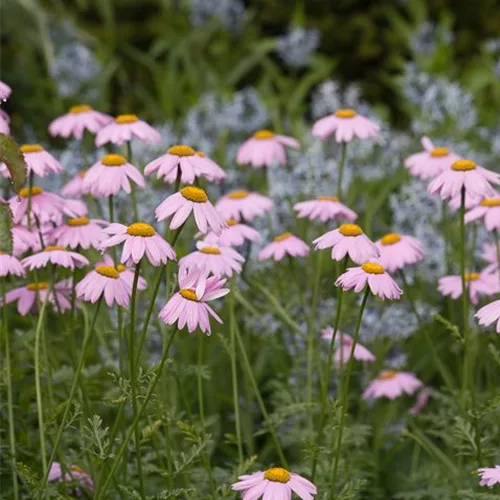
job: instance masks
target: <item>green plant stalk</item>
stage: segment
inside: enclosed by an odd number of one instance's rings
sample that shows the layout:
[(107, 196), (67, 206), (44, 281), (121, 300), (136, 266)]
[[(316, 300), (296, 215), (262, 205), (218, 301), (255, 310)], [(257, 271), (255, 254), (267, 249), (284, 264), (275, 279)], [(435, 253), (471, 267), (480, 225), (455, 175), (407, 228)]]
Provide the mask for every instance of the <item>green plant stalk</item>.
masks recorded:
[(339, 167), (337, 189), (337, 195), (342, 201), (342, 187), (343, 175), (346, 161), (347, 157), (347, 142), (342, 142), (341, 145), (341, 153), (339, 163)]
[(14, 500), (18, 500), (19, 496), (18, 488), (17, 471), (16, 446), (14, 421), (13, 402), (11, 367), (10, 343), (8, 325), (8, 313), (6, 303), (5, 279), (1, 279), (1, 290), (3, 306), (2, 309), (2, 316), (5, 350), (5, 366), (6, 372), (7, 402), (8, 430), (11, 465), (12, 480)]
[(109, 218), (111, 223), (113, 223), (115, 219), (114, 218), (114, 199), (113, 195), (110, 195), (108, 198), (108, 204)]
[[(84, 368), (89, 349), (91, 345), (91, 341), (100, 308), (102, 303), (103, 298), (102, 296), (97, 302), (95, 312), (89, 327), (86, 328), (83, 345), (81, 350), (81, 354), (75, 371), (73, 377), (69, 395), (68, 395), (62, 419), (58, 429), (49, 460), (49, 470), (53, 462), (59, 446), (69, 413), (71, 409), (71, 405), (76, 393), (80, 378)], [(46, 485), (48, 478), (48, 473), (46, 470), (41, 488), (42, 492)]]
[(332, 480), (330, 492), (330, 496), (332, 497), (335, 487), (342, 444), (342, 439), (345, 420), (345, 417), (348, 411), (348, 401), (350, 379), (354, 362), (354, 353), (358, 340), (363, 315), (368, 299), (370, 293), (370, 289), (367, 283), (360, 308), (356, 324), (353, 340), (349, 357), (347, 364), (344, 385), (342, 392), (342, 403), (340, 420), (336, 447), (332, 470)]
[(205, 424), (204, 405), (203, 386), (203, 382), (201, 372), (203, 361), (203, 350), (204, 352), (203, 336), (199, 334), (198, 339), (198, 345), (197, 368), (197, 386), (198, 400), (199, 414), (203, 430), (205, 432)]

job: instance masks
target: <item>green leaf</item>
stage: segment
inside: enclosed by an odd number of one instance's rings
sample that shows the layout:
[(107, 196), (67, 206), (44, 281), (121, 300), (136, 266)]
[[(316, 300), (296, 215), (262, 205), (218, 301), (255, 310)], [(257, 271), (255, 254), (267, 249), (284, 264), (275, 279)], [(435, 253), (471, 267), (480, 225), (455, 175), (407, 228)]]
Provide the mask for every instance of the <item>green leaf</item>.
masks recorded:
[(13, 246), (12, 227), (12, 214), (8, 203), (4, 202), (0, 202), (0, 252), (4, 252), (10, 254), (12, 253)]
[(15, 141), (10, 137), (4, 134), (0, 134), (0, 162), (4, 162), (9, 171), (13, 188), (18, 193), (25, 183), (27, 175), (27, 169), (24, 157)]

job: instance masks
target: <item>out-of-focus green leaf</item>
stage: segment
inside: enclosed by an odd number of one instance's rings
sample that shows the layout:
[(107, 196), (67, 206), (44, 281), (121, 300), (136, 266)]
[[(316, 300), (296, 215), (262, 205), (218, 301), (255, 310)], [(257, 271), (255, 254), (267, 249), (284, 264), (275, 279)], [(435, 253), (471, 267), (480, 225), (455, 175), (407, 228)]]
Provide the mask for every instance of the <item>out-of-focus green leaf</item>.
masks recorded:
[(25, 183), (27, 174), (27, 169), (24, 157), (15, 141), (10, 137), (4, 134), (0, 134), (0, 162), (4, 162), (9, 171), (13, 188), (18, 193)]
[(12, 225), (12, 214), (8, 203), (4, 202), (0, 202), (0, 252), (8, 253), (11, 254), (13, 248)]

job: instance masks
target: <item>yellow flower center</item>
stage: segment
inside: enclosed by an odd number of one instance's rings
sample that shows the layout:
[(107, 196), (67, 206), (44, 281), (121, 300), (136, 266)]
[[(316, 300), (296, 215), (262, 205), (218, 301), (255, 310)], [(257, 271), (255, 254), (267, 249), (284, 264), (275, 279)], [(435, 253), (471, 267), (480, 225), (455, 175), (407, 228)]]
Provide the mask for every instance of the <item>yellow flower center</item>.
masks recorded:
[(115, 122), (119, 124), (123, 124), (134, 123), (140, 120), (139, 119), (136, 114), (121, 114), (116, 117)]
[(336, 110), (335, 115), (336, 117), (345, 119), (354, 118), (357, 114), (357, 112), (353, 109), (341, 109), (337, 111)]
[(195, 151), (196, 155), (203, 158), (206, 157), (206, 154), (201, 151), (196, 151), (196, 153)]
[(369, 274), (384, 274), (385, 270), (383, 266), (377, 263), (371, 262), (366, 262), (361, 266), (364, 272), (368, 273)]
[(67, 250), (63, 247), (62, 246), (50, 245), (51, 246), (46, 246), (44, 249), (44, 251), (48, 252), (57, 251), (65, 251)]
[(362, 230), (358, 225), (354, 224), (343, 224), (339, 227), (339, 231), (343, 236), (354, 237), (363, 234)]
[(376, 377), (380, 380), (388, 380), (394, 378), (397, 374), (399, 372), (392, 370), (385, 370), (387, 371), (382, 371), (378, 377)]
[(399, 242), (401, 240), (401, 236), (397, 233), (391, 233), (384, 235), (381, 239), (381, 244), (385, 246), (392, 245)]
[(500, 198), (485, 198), (487, 199), (483, 199), (480, 204), (481, 206), (492, 207), (500, 206)]
[(24, 144), (20, 146), (20, 151), (23, 153), (30, 153), (39, 152), (43, 151), (43, 147), (39, 144)]
[(227, 219), (226, 222), (227, 225), (230, 226), (234, 226), (238, 224), (238, 223), (239, 222), (234, 219)]
[(466, 273), (465, 276), (465, 280), (468, 281), (474, 281), (479, 280), (481, 276), (480, 273)]
[(450, 153), (449, 149), (445, 147), (436, 147), (430, 152), (430, 156), (433, 157), (441, 157), (448, 156)]
[(92, 107), (88, 105), (84, 104), (81, 104), (73, 106), (69, 109), (69, 113), (74, 114), (81, 114), (79, 113), (87, 112), (92, 110)]
[(120, 264), (116, 265), (116, 270), (120, 273), (124, 272), (126, 269), (126, 268), (123, 264)]
[(148, 237), (153, 237), (156, 233), (155, 229), (150, 225), (146, 223), (138, 222), (140, 223), (135, 223), (128, 226), (127, 230), (127, 234), (133, 236)]
[(196, 186), (186, 186), (180, 190), (181, 195), (186, 199), (193, 202), (198, 203), (204, 203), (208, 201), (208, 197), (206, 193), (203, 189)]
[(19, 192), (19, 196), (22, 198), (28, 198), (31, 193), (31, 197), (38, 195), (44, 192), (42, 188), (37, 186), (32, 186), (31, 191), (30, 193), (30, 188), (26, 188), (28, 187), (22, 188)]
[(70, 472), (75, 472), (82, 473), (82, 474), (86, 472), (80, 467), (76, 465), (72, 465), (70, 468)]
[(274, 238), (275, 243), (276, 242), (280, 242), (285, 240), (293, 236), (292, 233), (288, 232), (286, 232)]
[(339, 200), (337, 196), (318, 196), (317, 200), (318, 199), (320, 201), (325, 201), (338, 202)]
[(476, 164), (474, 161), (466, 159), (456, 160), (452, 165), (452, 170), (457, 171), (468, 171), (473, 170), (476, 168)]
[(115, 154), (109, 154), (102, 157), (101, 162), (104, 165), (108, 167), (115, 167), (124, 165), (127, 161), (125, 157), (121, 155)]
[(214, 255), (220, 255), (221, 253), (220, 249), (216, 247), (212, 247), (208, 246), (210, 247), (205, 247), (201, 249), (200, 248), (200, 252), (207, 254)]
[(188, 156), (192, 156), (196, 154), (195, 150), (189, 146), (185, 145), (174, 145), (168, 149), (167, 153), (173, 155), (181, 157)]
[(81, 217), (68, 219), (66, 224), (69, 226), (83, 226), (88, 224), (90, 220), (88, 217), (84, 216)]
[(290, 473), (284, 468), (275, 467), (269, 469), (264, 472), (264, 478), (269, 481), (283, 483), (283, 484), (288, 483), (291, 477)]
[(114, 267), (106, 265), (96, 266), (95, 270), (97, 273), (108, 278), (117, 279), (119, 278), (119, 272)]
[(36, 283), (30, 283), (25, 287), (30, 291), (35, 291), (48, 289), (48, 283), (44, 282), (40, 282)]
[(180, 289), (179, 293), (185, 299), (197, 302), (198, 301), (195, 290), (191, 289)]
[(262, 129), (264, 130), (258, 130), (258, 131), (254, 133), (254, 138), (262, 140), (269, 139), (273, 138), (275, 135), (274, 133), (268, 130)]
[(243, 199), (249, 196), (250, 193), (248, 191), (244, 190), (236, 190), (226, 195), (228, 196), (225, 196), (229, 199)]

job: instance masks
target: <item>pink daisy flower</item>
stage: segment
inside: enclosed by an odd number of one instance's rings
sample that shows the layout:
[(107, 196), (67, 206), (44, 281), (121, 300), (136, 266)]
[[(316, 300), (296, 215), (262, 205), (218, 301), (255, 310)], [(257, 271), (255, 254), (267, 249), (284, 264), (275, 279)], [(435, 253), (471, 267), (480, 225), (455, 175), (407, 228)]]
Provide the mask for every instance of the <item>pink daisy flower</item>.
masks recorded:
[(83, 179), (87, 171), (88, 170), (81, 170), (77, 175), (62, 187), (61, 193), (64, 197), (77, 198), (81, 197), (83, 194), (87, 194), (83, 188)]
[(294, 493), (302, 500), (312, 500), (317, 493), (317, 489), (315, 485), (303, 477), (297, 474), (280, 467), (274, 467), (264, 471), (260, 471), (250, 474), (239, 476), (239, 481), (232, 485), (232, 490), (241, 492), (243, 500), (257, 500), (261, 498), (264, 500), (291, 500)]
[(347, 254), (353, 262), (360, 264), (365, 262), (372, 258), (377, 258), (379, 255), (379, 251), (376, 245), (366, 236), (358, 225), (354, 224), (342, 224), (339, 228), (328, 232), (314, 240), (315, 250), (320, 250), (328, 248), (332, 248), (331, 255), (332, 259), (340, 262)]
[(415, 415), (421, 412), (422, 410), (427, 404), (432, 391), (429, 387), (425, 387), (420, 390), (416, 398), (415, 404), (407, 411), (411, 414)]
[(237, 163), (241, 165), (246, 164), (250, 164), (255, 168), (268, 167), (274, 164), (282, 165), (286, 165), (286, 156), (285, 147), (290, 147), (296, 149), (300, 148), (300, 144), (297, 140), (287, 136), (277, 135), (268, 130), (259, 130), (240, 147), (237, 153)]
[(93, 248), (97, 249), (99, 245), (105, 237), (101, 230), (101, 226), (105, 226), (109, 223), (103, 220), (95, 219), (90, 219), (86, 216), (75, 218), (70, 218), (64, 223), (58, 226), (51, 232), (51, 236), (57, 245), (74, 249), (80, 247), (84, 249)]
[(415, 238), (409, 236), (401, 235), (397, 233), (389, 233), (384, 236), (375, 243), (380, 253), (379, 263), (391, 273), (406, 266), (411, 265), (423, 260), (423, 251), (421, 243)]
[(481, 255), (481, 258), (489, 262), (489, 265), (485, 268), (483, 272), (488, 273), (494, 273), (498, 272), (498, 262), (496, 248), (496, 244), (483, 244), (483, 251)]
[(49, 126), (49, 133), (53, 136), (59, 136), (66, 138), (73, 136), (76, 140), (81, 140), (85, 131), (95, 134), (106, 125), (113, 120), (111, 116), (105, 114), (94, 110), (89, 106), (81, 103), (70, 108), (68, 113), (57, 118)]
[[(34, 313), (37, 312), (37, 293), (42, 304), (46, 300), (50, 285), (46, 282), (38, 282), (36, 283), (30, 283), (24, 286), (12, 290), (6, 293), (5, 300), (7, 304), (17, 301), (17, 310), (22, 316), (26, 316), (30, 312)], [(57, 299), (57, 304), (62, 312), (71, 308), (70, 297), (71, 290), (67, 286), (67, 279), (55, 284), (54, 290), (50, 295), (48, 299), (51, 304), (55, 307), (54, 292)], [(0, 304), (4, 303), (1, 297), (0, 298)]]
[(5, 277), (9, 275), (21, 276), (25, 276), (25, 272), (23, 267), (17, 258), (9, 254), (4, 252), (0, 252), (0, 277)]
[[(337, 332), (337, 339), (340, 345), (335, 352), (334, 361), (342, 365), (349, 359), (353, 342), (353, 338), (349, 335), (342, 332)], [(354, 352), (354, 358), (361, 361), (372, 362), (377, 358), (365, 347), (357, 342)], [(322, 338), (326, 340), (331, 340), (334, 331), (332, 327), (327, 327), (322, 332)]]
[(230, 278), (235, 272), (240, 273), (242, 269), (242, 264), (245, 258), (235, 250), (231, 248), (218, 245), (214, 243), (210, 244), (204, 241), (196, 243), (197, 250), (183, 257), (179, 261), (179, 267), (182, 269), (190, 269), (198, 266), (207, 276), (211, 273), (218, 278), (225, 276)]
[[(120, 274), (120, 279), (124, 281), (132, 288), (135, 274), (135, 268), (126, 266), (122, 264), (115, 265), (114, 261), (109, 255), (105, 255), (102, 262), (95, 265), (97, 266), (101, 265), (114, 267)], [(147, 281), (139, 275), (137, 285), (137, 290), (141, 291), (147, 289)]]
[(40, 144), (25, 144), (20, 146), (20, 150), (23, 154), (27, 167), (28, 173), (31, 172), (41, 177), (51, 173), (58, 173), (63, 170), (62, 166), (51, 154), (44, 150)]
[(94, 304), (103, 294), (108, 307), (112, 307), (114, 302), (123, 307), (128, 307), (132, 289), (128, 282), (122, 279), (119, 271), (114, 266), (100, 265), (85, 276), (83, 280), (78, 283), (76, 287), (76, 296)]
[(6, 101), (12, 93), (12, 89), (7, 84), (2, 81), (0, 81), (0, 101)]
[(302, 240), (289, 232), (286, 232), (276, 237), (273, 242), (263, 248), (258, 255), (259, 260), (266, 260), (272, 258), (276, 261), (282, 260), (285, 255), (292, 257), (306, 257), (309, 253), (309, 246)]
[(382, 371), (379, 376), (372, 381), (364, 392), (362, 396), (365, 399), (378, 398), (385, 397), (391, 400), (401, 396), (405, 393), (409, 395), (413, 394), (417, 389), (423, 385), (421, 381), (414, 375), (408, 372), (401, 372), (390, 370)]
[(405, 167), (410, 171), (410, 174), (424, 180), (435, 177), (443, 171), (447, 169), (456, 161), (461, 158), (445, 147), (435, 147), (432, 142), (428, 137), (422, 137), (421, 143), (425, 151), (411, 155), (404, 162)]
[(208, 233), (204, 240), (205, 242), (210, 244), (214, 243), (222, 246), (235, 247), (242, 246), (246, 241), (253, 242), (257, 242), (261, 240), (261, 237), (258, 231), (247, 225), (232, 219), (226, 220), (227, 228), (223, 229), (219, 236), (212, 232)]
[[(18, 256), (27, 251), (28, 250), (32, 250), (36, 252), (41, 251), (41, 245), (39, 236), (38, 231), (34, 226), (31, 231), (24, 226), (17, 224), (12, 227), (13, 245), (13, 254)], [(45, 236), (43, 229), (42, 231), (42, 236)]]
[(8, 115), (4, 114), (0, 114), (0, 133), (1, 133), (9, 136), (10, 132), (9, 120), (6, 119)]
[(323, 222), (337, 218), (343, 218), (352, 222), (356, 220), (358, 216), (356, 213), (340, 202), (336, 196), (320, 196), (315, 200), (311, 200), (298, 203), (294, 205), (294, 210), (298, 211), (297, 218), (307, 218), (310, 220), (319, 220)]
[(123, 114), (118, 116), (103, 128), (97, 133), (95, 142), (98, 147), (110, 142), (116, 145), (121, 145), (135, 138), (147, 143), (157, 143), (161, 142), (162, 138), (161, 134), (148, 124), (140, 119), (134, 114)]
[(367, 283), (373, 294), (378, 296), (383, 300), (388, 299), (393, 300), (398, 299), (403, 292), (389, 274), (386, 273), (384, 267), (378, 263), (374, 262), (365, 262), (362, 266), (350, 268), (336, 280), (335, 285), (342, 287), (344, 291), (352, 289), (357, 293), (364, 289)]
[(474, 208), (465, 214), (465, 223), (469, 223), (484, 218), (484, 224), (487, 230), (491, 231), (500, 229), (500, 195), (496, 192), (494, 197), (485, 198)]
[(182, 226), (192, 212), (198, 229), (204, 234), (210, 230), (219, 235), (226, 226), (226, 224), (209, 200), (205, 191), (201, 188), (194, 186), (186, 186), (176, 193), (166, 198), (155, 210), (156, 220), (161, 221), (173, 215), (169, 228), (174, 230)]
[[(472, 304), (477, 304), (479, 300), (479, 296), (483, 295), (487, 296), (492, 295), (498, 292), (498, 277), (483, 271), (480, 273), (466, 273), (465, 277), (470, 299)], [(462, 294), (462, 282), (460, 274), (441, 277), (438, 281), (438, 291), (444, 296), (450, 296), (454, 299), (458, 299)]]
[(143, 189), (145, 186), (144, 178), (137, 168), (128, 162), (123, 156), (116, 154), (108, 154), (103, 157), (90, 168), (85, 174), (82, 187), (84, 192), (89, 193), (95, 197), (108, 197), (116, 194), (122, 189), (128, 194), (132, 191), (130, 180)]
[(477, 470), (477, 472), (480, 478), (479, 485), (484, 486), (491, 488), (496, 484), (500, 484), (500, 465), (495, 465), (495, 468), (481, 468)]
[(475, 315), (480, 325), (487, 327), (496, 322), (496, 332), (500, 334), (500, 300), (497, 300), (486, 305), (479, 309)]
[[(48, 482), (58, 482), (75, 483), (84, 488), (90, 491), (94, 491), (94, 484), (89, 474), (79, 467), (73, 464), (69, 469), (68, 472), (64, 473), (61, 466), (58, 462), (52, 462), (48, 476)], [(77, 488), (73, 491), (69, 493), (79, 496), (83, 493)]]
[(159, 313), (160, 320), (168, 325), (172, 325), (177, 323), (177, 329), (183, 329), (186, 325), (190, 334), (198, 327), (204, 333), (211, 335), (210, 316), (212, 316), (218, 323), (223, 324), (222, 320), (207, 303), (211, 301), (222, 297), (229, 293), (229, 289), (223, 287), (227, 280), (216, 277), (205, 277), (205, 272), (201, 269), (194, 267), (188, 270), (184, 269), (180, 269), (179, 276), (179, 291), (175, 293)]
[(170, 244), (161, 237), (151, 225), (139, 222), (127, 226), (117, 223), (113, 223), (103, 230), (107, 234), (112, 236), (100, 243), (99, 250), (103, 251), (108, 248), (124, 243), (124, 247), (121, 256), (121, 262), (127, 265), (130, 261), (137, 265), (145, 254), (152, 266), (166, 265), (168, 259), (176, 260), (176, 255), (174, 250)]
[[(44, 191), (41, 187), (35, 186), (31, 188), (31, 213), (37, 217), (41, 224), (44, 224), (59, 219), (65, 206), (65, 200), (62, 198), (52, 193)], [(30, 192), (30, 188), (22, 188), (19, 192), (19, 196), (14, 196), (8, 201), (13, 214), (14, 222), (18, 223), (26, 216), (28, 204), (28, 199)]]
[(226, 219), (230, 219), (251, 221), (256, 217), (261, 216), (272, 211), (274, 204), (270, 198), (262, 195), (244, 190), (237, 190), (229, 193), (218, 200), (215, 205), (216, 210)]
[(467, 159), (460, 159), (451, 164), (452, 166), (443, 171), (436, 177), (431, 182), (428, 187), (428, 191), (430, 195), (438, 194), (444, 199), (449, 199), (459, 195), (463, 187), (470, 196), (483, 197), (494, 196), (494, 191), (490, 183), (500, 184), (500, 174), (495, 173), (477, 165), (474, 161)]
[(227, 177), (227, 175), (223, 169), (213, 160), (207, 156), (201, 151), (196, 151), (196, 155), (203, 160), (204, 177), (211, 182), (219, 182)]
[(336, 143), (345, 142), (349, 142), (355, 137), (363, 139), (377, 136), (381, 128), (377, 124), (363, 116), (358, 114), (354, 109), (340, 109), (333, 114), (325, 117), (319, 120), (313, 125), (312, 134), (317, 137), (323, 140), (334, 134)]
[(21, 262), (24, 267), (30, 270), (44, 268), (50, 263), (57, 266), (71, 269), (83, 267), (89, 264), (89, 262), (87, 258), (75, 252), (71, 252), (60, 246), (47, 246), (40, 252), (24, 258)]

